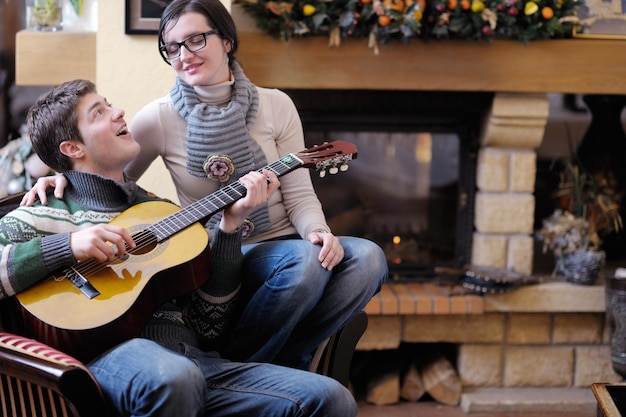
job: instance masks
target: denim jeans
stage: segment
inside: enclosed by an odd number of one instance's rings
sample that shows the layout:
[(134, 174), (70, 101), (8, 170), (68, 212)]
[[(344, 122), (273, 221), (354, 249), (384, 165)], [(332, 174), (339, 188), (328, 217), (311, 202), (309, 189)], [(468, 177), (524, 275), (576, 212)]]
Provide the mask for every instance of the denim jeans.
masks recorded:
[(123, 343), (90, 363), (89, 367), (101, 386), (108, 400), (121, 416), (184, 417), (204, 416), (209, 417), (251, 417), (275, 417), (279, 416), (308, 417), (354, 417), (357, 413), (356, 403), (351, 393), (337, 381), (321, 375), (270, 364), (246, 363), (236, 363), (220, 358), (216, 353), (204, 352), (194, 347), (183, 344), (179, 345), (176, 353), (150, 340), (137, 338)]
[(237, 361), (274, 363), (300, 369), (309, 369), (312, 353), (319, 344), (340, 329), (362, 309), (381, 288), (388, 275), (387, 263), (382, 249), (371, 241), (361, 238), (340, 236), (339, 240), (345, 251), (344, 259), (331, 271), (324, 269), (317, 258), (322, 247), (300, 239), (274, 240), (244, 246), (244, 269), (241, 304), (246, 306), (237, 325), (233, 330), (227, 346), (221, 355)]

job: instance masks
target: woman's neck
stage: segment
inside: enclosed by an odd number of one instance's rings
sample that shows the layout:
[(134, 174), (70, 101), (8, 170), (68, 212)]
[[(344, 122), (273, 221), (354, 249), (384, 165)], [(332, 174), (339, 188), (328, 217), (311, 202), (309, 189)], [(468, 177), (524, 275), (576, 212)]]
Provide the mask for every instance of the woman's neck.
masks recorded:
[(202, 102), (212, 105), (220, 106), (228, 103), (231, 99), (234, 82), (231, 75), (229, 80), (216, 84), (208, 86), (194, 86), (194, 90)]

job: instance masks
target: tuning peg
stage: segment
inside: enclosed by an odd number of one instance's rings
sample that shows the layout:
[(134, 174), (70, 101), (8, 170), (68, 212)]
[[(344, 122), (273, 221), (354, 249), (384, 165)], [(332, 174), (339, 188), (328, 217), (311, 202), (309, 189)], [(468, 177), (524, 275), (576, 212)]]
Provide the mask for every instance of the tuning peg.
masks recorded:
[(348, 170), (349, 166), (350, 165), (343, 163), (345, 164), (340, 165), (340, 168), (339, 168), (341, 172), (344, 172)]
[(319, 170), (319, 174), (320, 178), (324, 178), (326, 175), (326, 170), (321, 170), (320, 172)]
[(339, 171), (337, 167), (335, 166), (334, 166), (330, 168), (329, 171), (330, 174), (333, 175), (337, 174)]

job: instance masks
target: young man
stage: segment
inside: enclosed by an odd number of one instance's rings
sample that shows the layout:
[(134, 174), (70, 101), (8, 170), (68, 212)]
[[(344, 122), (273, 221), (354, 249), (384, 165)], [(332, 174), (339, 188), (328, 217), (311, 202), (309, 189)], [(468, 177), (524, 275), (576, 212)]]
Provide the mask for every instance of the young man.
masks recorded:
[[(267, 201), (280, 185), (272, 171), (248, 173), (239, 180), (246, 187), (246, 195), (226, 209), (211, 243), (212, 276), (183, 306), (169, 301), (155, 313), (139, 338), (129, 340), (104, 353), (88, 364), (114, 409), (122, 416), (356, 416), (356, 405), (349, 391), (332, 379), (315, 374), (268, 364), (230, 362), (200, 348), (200, 343), (219, 339), (220, 333), (227, 328), (240, 283), (241, 249), (241, 226), (245, 217)], [(108, 223), (124, 210), (138, 203), (155, 199), (135, 184), (125, 180), (123, 169), (140, 152), (124, 121), (124, 112), (111, 106), (89, 81), (76, 80), (63, 84), (40, 97), (27, 116), (28, 129), (34, 149), (43, 162), (55, 170), (63, 173), (69, 184), (61, 200), (47, 195), (47, 204), (19, 208), (0, 219), (0, 298), (11, 296), (32, 286), (54, 271), (88, 258), (108, 263), (136, 245), (126, 229)]]

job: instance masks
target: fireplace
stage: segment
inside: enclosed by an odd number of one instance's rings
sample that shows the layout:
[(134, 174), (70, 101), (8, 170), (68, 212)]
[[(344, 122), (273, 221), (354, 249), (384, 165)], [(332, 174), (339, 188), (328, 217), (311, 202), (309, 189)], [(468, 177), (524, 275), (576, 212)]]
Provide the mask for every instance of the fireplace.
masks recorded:
[(307, 146), (338, 140), (354, 143), (360, 151), (357, 160), (352, 162), (349, 170), (339, 175), (312, 178), (332, 230), (337, 234), (365, 237), (378, 243), (385, 252), (391, 273), (395, 278), (430, 279), (436, 267), (461, 267), (471, 262), (476, 164), (479, 132), (483, 117), (492, 100), (491, 94), (473, 93), (434, 94), (421, 92), (358, 90), (287, 90), (299, 109), (303, 124)]

